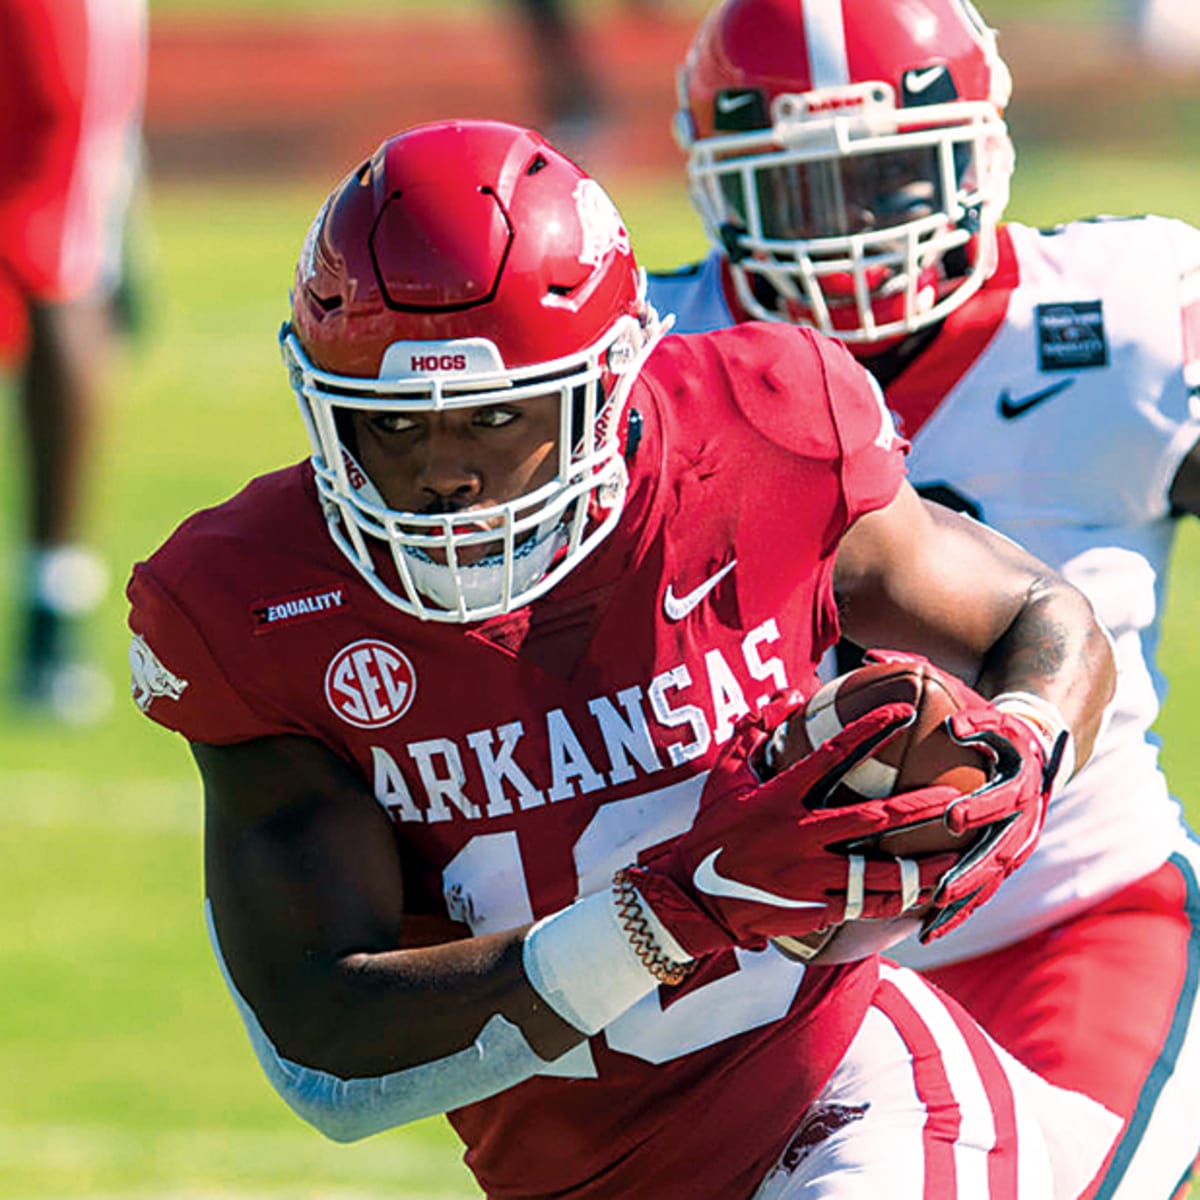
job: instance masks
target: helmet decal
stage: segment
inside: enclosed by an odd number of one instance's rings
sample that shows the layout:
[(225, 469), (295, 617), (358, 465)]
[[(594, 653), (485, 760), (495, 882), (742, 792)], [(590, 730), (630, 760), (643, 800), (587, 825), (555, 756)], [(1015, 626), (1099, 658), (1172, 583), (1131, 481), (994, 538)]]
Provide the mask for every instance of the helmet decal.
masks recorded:
[(316, 276), (317, 244), (332, 200), (332, 196), (326, 198), (309, 227), (300, 252), (297, 270), (297, 281), (305, 285), (310, 284)]
[(615, 251), (628, 255), (631, 249), (629, 236), (619, 213), (606, 191), (593, 178), (580, 179), (574, 190), (574, 199), (582, 235), (579, 259), (581, 264), (595, 267), (600, 266), (607, 256)]
[(804, 7), (804, 26), (813, 88), (845, 86), (851, 82), (844, 20), (841, 0), (809, 0)]

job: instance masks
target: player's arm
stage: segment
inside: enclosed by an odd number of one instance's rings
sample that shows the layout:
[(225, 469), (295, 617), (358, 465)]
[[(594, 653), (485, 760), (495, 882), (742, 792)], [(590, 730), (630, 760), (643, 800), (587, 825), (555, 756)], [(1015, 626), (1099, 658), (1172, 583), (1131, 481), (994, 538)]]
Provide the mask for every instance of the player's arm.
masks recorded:
[[(524, 929), (399, 950), (405, 920), (401, 869), (393, 828), (357, 773), (319, 742), (296, 736), (272, 736), (224, 747), (192, 743), (206, 796), (205, 873), (216, 943), (260, 1063), (274, 1087), (299, 1115), (336, 1140), (350, 1140), (480, 1100), (526, 1080), (591, 1034), (598, 1032), (662, 984), (680, 983), (701, 959), (739, 945), (759, 949), (773, 932), (799, 935), (844, 918), (846, 858), (827, 844), (863, 836), (878, 826), (878, 813), (830, 813), (820, 829), (800, 827), (796, 819), (806, 791), (851, 768), (855, 747), (901, 714), (872, 713), (766, 784), (753, 771), (748, 746), (767, 737), (765, 724), (748, 722), (709, 779), (700, 800), (700, 816), (690, 831), (619, 873), (625, 883), (592, 893)], [(884, 919), (933, 894), (935, 861), (908, 885), (883, 863), (864, 872), (857, 901), (864, 916)], [(753, 885), (729, 897), (723, 891), (700, 895), (697, 867), (718, 852)], [(764, 884), (804, 893), (798, 901), (774, 896)]]
[(1172, 509), (1177, 512), (1200, 515), (1200, 443), (1196, 444), (1184, 458), (1175, 475), (1169, 493), (1169, 498)]
[(838, 547), (834, 583), (844, 632), (858, 644), (918, 651), (971, 683), (986, 697), (1020, 692), (1043, 698), (1058, 710), (1074, 737), (1077, 765), (1088, 758), (1114, 684), (1115, 672), (1108, 638), (1098, 623), (1088, 600), (1062, 577), (1009, 540), (962, 515), (922, 500), (906, 482), (890, 505), (857, 519)]
[[(405, 920), (401, 868), (394, 829), (359, 775), (319, 742), (299, 736), (278, 736), (224, 747), (192, 744), (205, 789), (205, 876), (217, 942), (237, 994), (260, 1061), (287, 1102), (326, 1133), (343, 1141), (482, 1098), (522, 1080), (585, 1037), (551, 1009), (527, 981), (522, 962), (522, 929), (416, 949), (398, 949)], [(645, 993), (655, 981), (643, 972)]]

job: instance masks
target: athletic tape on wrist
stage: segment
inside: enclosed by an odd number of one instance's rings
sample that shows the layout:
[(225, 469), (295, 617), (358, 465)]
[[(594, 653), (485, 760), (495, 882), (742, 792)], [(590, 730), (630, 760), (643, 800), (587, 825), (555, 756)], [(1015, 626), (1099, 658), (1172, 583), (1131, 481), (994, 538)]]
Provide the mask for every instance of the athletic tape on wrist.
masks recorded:
[(619, 925), (613, 900), (608, 890), (592, 894), (537, 922), (528, 932), (523, 943), (523, 964), (530, 984), (559, 1016), (576, 1028), (592, 1036), (658, 986), (636, 954), (624, 930)]
[(1053, 780), (1052, 793), (1059, 793), (1073, 775), (1076, 768), (1076, 753), (1073, 735), (1064, 717), (1054, 703), (1034, 693), (1010, 690), (991, 698), (992, 705), (1003, 712), (1021, 719), (1029, 726), (1043, 747), (1048, 763), (1052, 761), (1056, 748), (1061, 743), (1058, 766)]
[(612, 894), (618, 922), (624, 931), (635, 953), (645, 968), (658, 982), (673, 986), (682, 983), (697, 965), (644, 900), (638, 885), (643, 880), (635, 877), (631, 868), (617, 870), (613, 877)]

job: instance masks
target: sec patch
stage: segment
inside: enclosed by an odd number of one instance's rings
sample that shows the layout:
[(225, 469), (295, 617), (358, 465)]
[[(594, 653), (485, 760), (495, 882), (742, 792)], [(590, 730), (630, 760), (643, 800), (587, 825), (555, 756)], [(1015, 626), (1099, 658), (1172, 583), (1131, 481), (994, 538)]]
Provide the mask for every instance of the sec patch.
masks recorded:
[(410, 658), (391, 644), (375, 639), (362, 639), (344, 646), (331, 659), (325, 675), (325, 696), (332, 710), (340, 719), (358, 728), (371, 729), (384, 727), (400, 719), (412, 706), (417, 686), (416, 673)]

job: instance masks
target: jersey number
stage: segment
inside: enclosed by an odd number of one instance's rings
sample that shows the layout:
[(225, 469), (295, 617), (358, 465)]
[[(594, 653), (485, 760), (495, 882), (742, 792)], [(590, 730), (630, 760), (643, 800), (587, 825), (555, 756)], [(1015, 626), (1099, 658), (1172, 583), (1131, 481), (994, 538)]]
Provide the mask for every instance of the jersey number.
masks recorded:
[[(782, 1018), (791, 1006), (804, 974), (803, 968), (772, 951), (755, 952), (736, 949), (737, 968), (729, 974), (674, 998), (664, 1010), (658, 988), (611, 1024), (601, 1033), (611, 1049), (659, 1064)], [(679, 835), (693, 824), (705, 776), (699, 776), (652, 792), (601, 805), (573, 847), (578, 898), (607, 887), (614, 871), (635, 859), (639, 851)], [(476, 934), (514, 928), (534, 920), (518, 835), (509, 831), (476, 836), (444, 868), (443, 883), (450, 905)], [(555, 1062), (548, 1074), (595, 1078), (597, 1071), (589, 1043), (582, 1044)]]

